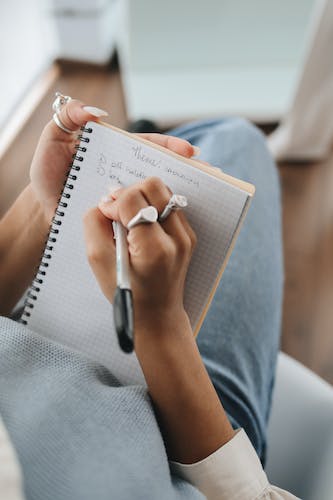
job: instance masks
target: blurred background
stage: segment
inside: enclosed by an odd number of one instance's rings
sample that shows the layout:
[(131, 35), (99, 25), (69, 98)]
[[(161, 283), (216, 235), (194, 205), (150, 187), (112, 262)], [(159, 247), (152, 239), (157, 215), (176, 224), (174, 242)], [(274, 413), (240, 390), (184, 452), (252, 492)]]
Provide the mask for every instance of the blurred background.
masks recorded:
[[(155, 0), (13, 0), (0, 3), (0, 53), (2, 100), (0, 111), (0, 212), (1, 216), (28, 182), (29, 165), (42, 128), (52, 115), (51, 105), (57, 90), (109, 111), (109, 122), (125, 129), (131, 121), (141, 118), (152, 119), (164, 128), (193, 119), (236, 114), (255, 122), (269, 136), (268, 144), (279, 163), (282, 188), (285, 260), (286, 273), (282, 349), (314, 370), (329, 382), (333, 383), (333, 208), (332, 99), (333, 93), (331, 45), (333, 28), (332, 2), (309, 0), (252, 0), (246, 3), (238, 0), (175, 1), (159, 2)], [(313, 132), (323, 129), (328, 133), (317, 135)]]
[(244, 2), (230, 0), (197, 2), (171, 0), (167, 2), (118, 0), (29, 0), (14, 0), (3, 3), (1, 19), (1, 57), (6, 99), (0, 113), (1, 125), (35, 80), (57, 59), (76, 61), (102, 65), (107, 64), (114, 53), (118, 53), (122, 74), (128, 114), (132, 119), (144, 116), (173, 123), (178, 120), (231, 113), (241, 114), (258, 121), (278, 121), (287, 110), (302, 61), (305, 39), (314, 0), (301, 0), (274, 2), (270, 0), (255, 0)]

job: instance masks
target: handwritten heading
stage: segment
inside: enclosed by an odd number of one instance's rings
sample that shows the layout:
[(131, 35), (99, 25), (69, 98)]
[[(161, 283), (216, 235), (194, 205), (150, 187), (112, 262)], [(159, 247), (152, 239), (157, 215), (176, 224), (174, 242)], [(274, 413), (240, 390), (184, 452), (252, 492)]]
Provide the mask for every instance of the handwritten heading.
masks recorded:
[[(97, 165), (97, 173), (101, 176), (106, 176), (114, 182), (121, 184), (128, 184), (122, 181), (122, 177), (130, 176), (140, 180), (144, 180), (150, 175), (157, 175), (153, 172), (148, 172), (150, 166), (161, 171), (161, 177), (164, 177), (163, 173), (170, 177), (176, 177), (188, 185), (192, 185), (199, 189), (199, 181), (195, 176), (191, 176), (188, 172), (184, 173), (180, 168), (171, 167), (166, 159), (162, 164), (162, 159), (156, 160), (147, 154), (144, 150), (141, 145), (136, 145), (131, 148), (134, 158), (133, 164), (129, 165), (120, 160), (110, 160), (102, 152), (98, 154)], [(139, 163), (143, 164), (141, 169)]]

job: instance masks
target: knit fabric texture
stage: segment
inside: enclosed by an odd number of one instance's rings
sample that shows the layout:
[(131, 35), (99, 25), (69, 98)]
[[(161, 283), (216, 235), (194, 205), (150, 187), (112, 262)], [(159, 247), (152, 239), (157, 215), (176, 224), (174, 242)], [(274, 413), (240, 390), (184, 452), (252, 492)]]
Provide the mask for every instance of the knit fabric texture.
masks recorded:
[(204, 499), (203, 495), (188, 483), (171, 474), (164, 445), (147, 390), (139, 386), (121, 386), (112, 374), (102, 367), (58, 344), (49, 341), (10, 319), (0, 317), (0, 412), (17, 453), (23, 471), (24, 489), (27, 500), (69, 500), (186, 499)]

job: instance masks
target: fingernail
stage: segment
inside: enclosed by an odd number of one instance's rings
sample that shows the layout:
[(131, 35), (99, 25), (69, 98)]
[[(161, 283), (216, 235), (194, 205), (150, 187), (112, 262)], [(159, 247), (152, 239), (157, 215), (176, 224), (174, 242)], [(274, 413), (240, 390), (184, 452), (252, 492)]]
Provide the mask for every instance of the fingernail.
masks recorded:
[(192, 144), (192, 146), (194, 153), (192, 156), (193, 157), (199, 156), (201, 152), (200, 147), (196, 146), (193, 146)]
[(108, 116), (108, 112), (99, 108), (91, 106), (84, 106), (83, 109), (90, 114), (96, 117)]
[(108, 187), (109, 196), (112, 200), (116, 200), (117, 196), (117, 192), (124, 186), (121, 184), (110, 184)]
[(113, 200), (109, 197), (111, 196), (103, 196), (100, 200), (99, 204), (100, 203), (105, 204), (110, 202)]
[(121, 185), (117, 184), (109, 184), (107, 189), (110, 194), (110, 195), (114, 193), (122, 187)]

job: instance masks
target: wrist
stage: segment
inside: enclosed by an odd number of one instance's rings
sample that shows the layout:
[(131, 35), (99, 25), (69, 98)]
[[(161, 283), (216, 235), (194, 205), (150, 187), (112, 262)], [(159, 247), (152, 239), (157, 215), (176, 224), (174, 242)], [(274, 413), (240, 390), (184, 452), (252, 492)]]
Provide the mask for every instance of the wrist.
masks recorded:
[(188, 315), (182, 306), (176, 309), (173, 308), (163, 307), (163, 309), (154, 308), (147, 311), (140, 310), (139, 312), (135, 312), (135, 338), (138, 340), (150, 338), (152, 341), (156, 340), (159, 342), (163, 339), (170, 339), (174, 337), (185, 336), (193, 337), (193, 334)]
[(210, 455), (233, 437), (233, 431), (202, 360), (194, 337), (191, 328), (177, 323), (171, 331), (164, 331), (163, 335), (137, 336), (135, 344), (136, 353), (143, 371), (159, 425), (165, 441), (169, 458), (184, 463), (194, 463)]
[(0, 292), (1, 314), (9, 314), (32, 280), (42, 252), (49, 229), (49, 225), (30, 185), (28, 185), (19, 196), (0, 222)]
[(29, 198), (31, 202), (31, 206), (40, 224), (41, 231), (44, 233), (47, 233), (51, 224), (54, 213), (51, 214), (47, 212), (38, 198), (34, 189), (30, 183), (26, 189), (28, 193)]
[(189, 319), (184, 310), (172, 315), (166, 314), (146, 317), (145, 320), (139, 323), (136, 322), (135, 331), (135, 350), (141, 364), (145, 364), (148, 359), (150, 360), (164, 357), (171, 358), (176, 360), (184, 347), (184, 346), (195, 341)]

